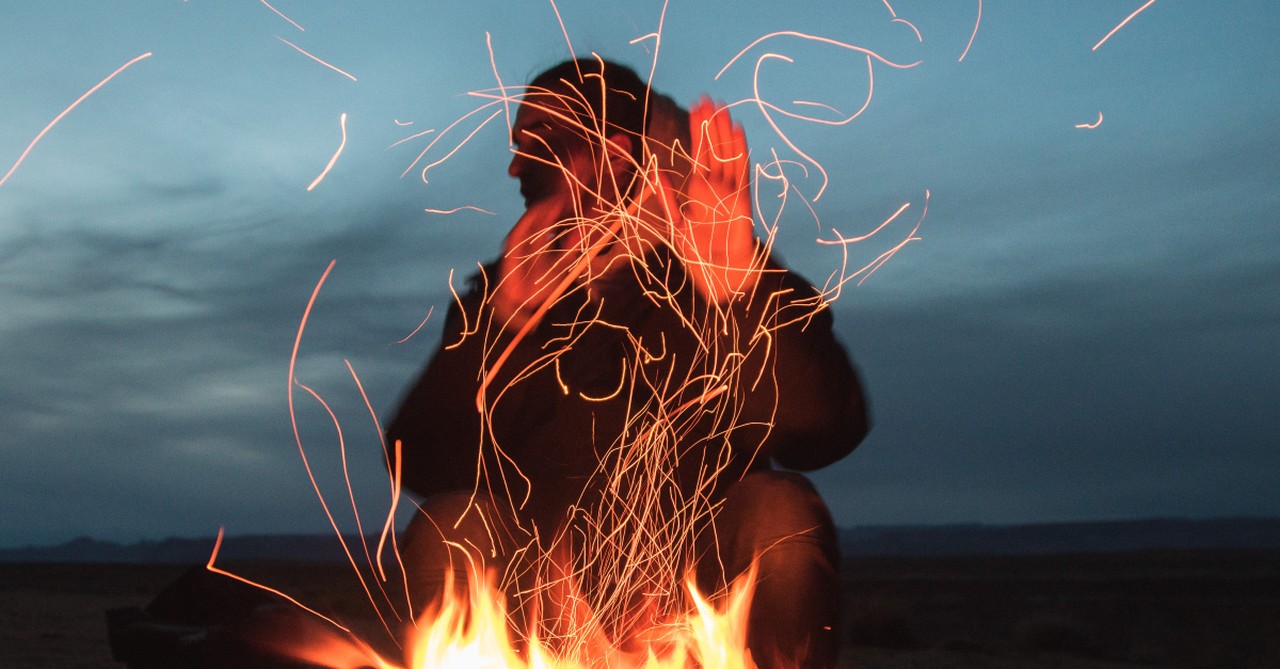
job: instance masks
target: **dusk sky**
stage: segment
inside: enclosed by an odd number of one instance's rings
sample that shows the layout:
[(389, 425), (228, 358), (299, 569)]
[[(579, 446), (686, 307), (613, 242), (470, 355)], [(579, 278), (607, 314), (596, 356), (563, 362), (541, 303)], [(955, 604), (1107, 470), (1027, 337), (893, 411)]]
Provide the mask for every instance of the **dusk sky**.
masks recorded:
[[(505, 167), (510, 158), (505, 115), (467, 118), (417, 163), (426, 144), (485, 101), (467, 93), (517, 84), (571, 55), (599, 54), (653, 74), (654, 87), (687, 105), (704, 92), (732, 104), (759, 96), (782, 109), (834, 120), (857, 112), (869, 92), (867, 56), (853, 48), (782, 34), (750, 49), (717, 79), (717, 72), (762, 35), (789, 30), (873, 51), (902, 69), (873, 58), (873, 95), (864, 113), (842, 126), (777, 117), (791, 149), (753, 102), (735, 106), (758, 164), (781, 160), (792, 187), (781, 215), (776, 254), (818, 285), (842, 267), (842, 248), (816, 241), (868, 234), (908, 202), (904, 213), (869, 240), (848, 246), (848, 267), (862, 267), (918, 230), (916, 237), (860, 285), (848, 284), (833, 305), (838, 333), (861, 370), (876, 424), (852, 456), (814, 475), (840, 525), (1016, 523), (1106, 519), (1280, 515), (1280, 44), (1276, 3), (1156, 1), (1095, 49), (1143, 0), (1044, 3), (987, 1), (670, 2), (578, 0), (464, 0), (375, 3), (144, 0), (7, 3), (0, 31), (0, 479), (0, 547), (58, 543), (81, 535), (126, 542), (175, 536), (329, 531), (293, 436), (288, 405), (290, 357), (306, 303), (331, 260), (334, 264), (303, 333), (294, 375), (335, 410), (362, 522), (379, 527), (391, 503), (376, 430), (348, 364), (384, 420), (437, 344), (452, 269), (460, 279), (493, 255), (523, 206)], [(293, 388), (302, 444), (342, 530), (355, 531), (334, 421), (300, 385)], [(69, 105), (130, 59), (147, 54), (105, 84), (40, 135)], [(778, 182), (762, 178), (757, 193), (771, 216), (778, 208)], [(342, 142), (334, 167), (308, 192)]]

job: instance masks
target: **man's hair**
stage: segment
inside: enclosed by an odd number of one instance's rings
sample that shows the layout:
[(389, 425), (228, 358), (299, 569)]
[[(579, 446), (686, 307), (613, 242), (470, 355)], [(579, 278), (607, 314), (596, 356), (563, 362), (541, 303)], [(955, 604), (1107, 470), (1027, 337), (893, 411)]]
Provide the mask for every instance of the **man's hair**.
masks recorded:
[(567, 96), (566, 104), (585, 131), (607, 137), (620, 131), (631, 137), (631, 156), (639, 166), (643, 157), (643, 146), (647, 125), (646, 110), (649, 87), (632, 68), (616, 63), (592, 58), (581, 58), (574, 60), (567, 60), (544, 71), (533, 78), (527, 92), (534, 95), (548, 92)]

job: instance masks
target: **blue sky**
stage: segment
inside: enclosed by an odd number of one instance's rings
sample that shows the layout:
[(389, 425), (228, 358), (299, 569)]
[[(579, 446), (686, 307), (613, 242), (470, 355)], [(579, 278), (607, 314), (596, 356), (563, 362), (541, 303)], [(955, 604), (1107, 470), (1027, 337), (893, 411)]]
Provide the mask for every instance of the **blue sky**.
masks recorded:
[[(756, 60), (766, 52), (788, 56), (761, 62), (761, 95), (770, 101), (814, 100), (850, 113), (866, 97), (866, 62), (859, 53), (786, 36), (755, 48), (717, 80), (716, 72), (759, 36), (788, 29), (857, 45), (914, 68), (876, 67), (874, 97), (865, 113), (842, 127), (784, 121), (782, 130), (830, 174), (814, 220), (793, 200), (783, 215), (777, 253), (818, 283), (839, 266), (840, 252), (813, 240), (868, 232), (907, 201), (912, 206), (878, 237), (850, 248), (852, 262), (867, 262), (906, 236), (930, 194), (920, 238), (834, 304), (839, 333), (861, 368), (876, 418), (874, 432), (852, 456), (815, 476), (841, 524), (1055, 521), (1076, 519), (1280, 514), (1280, 353), (1280, 114), (1273, 4), (1156, 2), (1095, 51), (1090, 48), (1142, 2), (983, 3), (981, 22), (963, 62), (979, 3), (891, 2), (899, 22), (881, 0), (851, 2), (673, 2), (666, 10), (653, 84), (686, 105), (704, 91), (727, 102), (750, 98)], [(0, 463), (0, 545), (44, 544), (84, 535), (120, 541), (216, 533), (323, 531), (328, 528), (295, 446), (286, 402), (290, 352), (306, 300), (331, 259), (335, 261), (302, 340), (296, 376), (330, 402), (339, 417), (363, 520), (376, 523), (390, 505), (374, 429), (344, 360), (356, 370), (376, 412), (386, 417), (433, 347), (451, 268), (464, 273), (491, 255), (520, 210), (501, 116), (430, 174), (402, 176), (426, 140), (391, 145), (415, 132), (443, 129), (481, 103), (466, 92), (520, 82), (571, 54), (550, 2), (393, 2), (374, 5), (273, 1), (303, 32), (259, 2), (156, 1), (131, 3), (27, 2), (8, 9), (0, 33), (0, 173), (8, 171), (39, 131), (81, 94), (135, 55), (153, 53), (118, 75), (52, 127), (0, 188)], [(649, 69), (661, 3), (557, 2), (573, 48)], [(297, 404), (304, 446), (331, 503), (345, 499), (337, 436), (326, 412), (302, 395)], [(755, 155), (796, 159), (754, 108), (738, 107)], [(338, 145), (345, 112), (347, 145), (325, 181), (307, 191)], [(812, 199), (821, 182), (791, 167), (796, 192)], [(301, 55), (281, 37), (353, 75), (356, 82)], [(397, 344), (435, 307), (424, 333)], [(427, 213), (466, 205), (494, 212)]]

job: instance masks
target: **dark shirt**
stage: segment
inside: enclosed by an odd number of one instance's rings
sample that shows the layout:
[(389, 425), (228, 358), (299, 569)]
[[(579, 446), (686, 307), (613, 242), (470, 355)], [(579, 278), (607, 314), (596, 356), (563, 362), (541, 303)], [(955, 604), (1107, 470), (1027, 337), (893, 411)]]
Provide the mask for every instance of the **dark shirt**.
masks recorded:
[(499, 493), (536, 518), (551, 521), (573, 506), (589, 506), (602, 485), (617, 485), (640, 449), (648, 449), (647, 468), (630, 485), (660, 485), (655, 476), (675, 485), (682, 495), (717, 495), (728, 484), (750, 471), (778, 466), (804, 471), (824, 467), (847, 455), (864, 437), (870, 424), (857, 374), (833, 332), (831, 314), (815, 289), (796, 274), (771, 264), (751, 296), (736, 300), (726, 311), (707, 304), (686, 279), (679, 263), (651, 255), (644, 265), (630, 263), (562, 298), (514, 348), (480, 398), (487, 411), (476, 409), (483, 378), (516, 335), (494, 323), (480, 279), (449, 310), (440, 347), (406, 396), (387, 430), (387, 445), (402, 440), (402, 486), (420, 495), (477, 488)]

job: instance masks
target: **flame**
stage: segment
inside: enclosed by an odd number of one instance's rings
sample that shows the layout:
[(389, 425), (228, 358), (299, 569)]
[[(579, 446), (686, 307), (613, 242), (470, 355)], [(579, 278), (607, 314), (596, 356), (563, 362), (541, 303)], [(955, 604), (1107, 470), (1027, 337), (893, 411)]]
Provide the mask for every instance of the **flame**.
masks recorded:
[[(716, 603), (703, 596), (690, 577), (685, 583), (694, 608), (682, 618), (645, 630), (627, 643), (613, 643), (602, 633), (603, 624), (580, 606), (567, 614), (588, 619), (578, 624), (595, 632), (564, 649), (538, 635), (536, 628), (520, 640), (512, 631), (503, 593), (497, 588), (494, 573), (477, 574), (478, 568), (472, 566), (465, 593), (457, 593), (452, 578), (447, 577), (442, 600), (423, 614), (406, 648), (407, 669), (584, 669), (605, 666), (627, 669), (682, 669), (690, 666), (705, 669), (753, 669), (757, 667), (746, 648), (747, 618), (754, 586), (754, 567), (734, 582), (728, 595)], [(372, 658), (379, 667), (396, 667), (381, 658)]]

